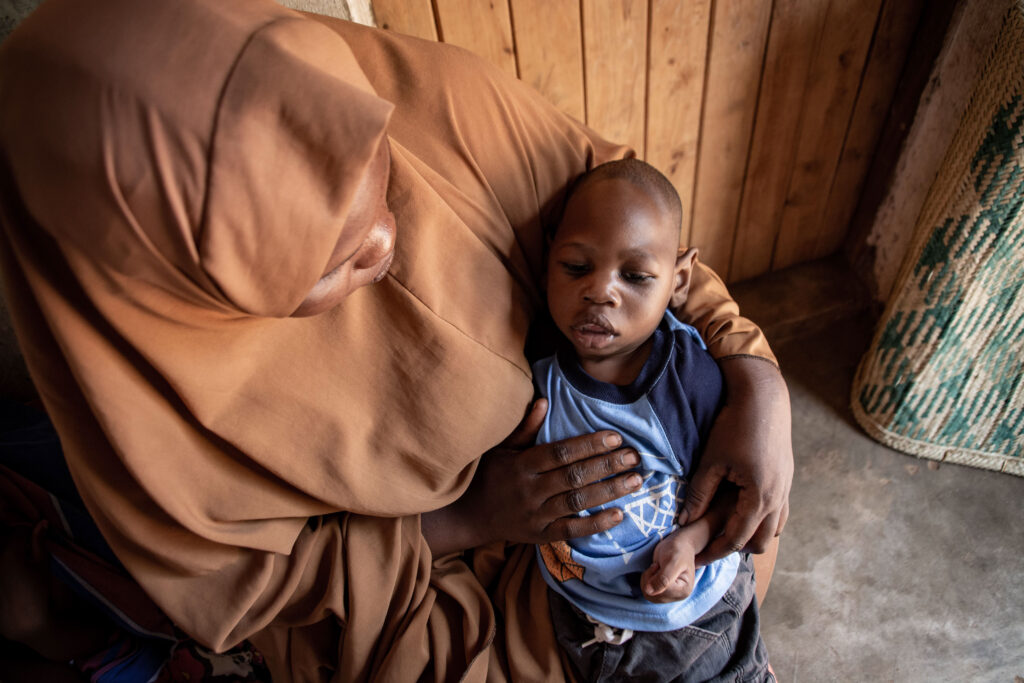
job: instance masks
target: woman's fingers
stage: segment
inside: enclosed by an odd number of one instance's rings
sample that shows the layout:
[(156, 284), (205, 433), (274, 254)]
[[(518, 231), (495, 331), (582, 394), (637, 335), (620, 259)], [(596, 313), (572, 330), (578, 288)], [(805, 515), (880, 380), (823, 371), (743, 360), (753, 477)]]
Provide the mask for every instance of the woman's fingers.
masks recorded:
[(779, 519), (783, 511), (779, 510), (769, 514), (764, 520), (745, 545), (744, 551), (756, 554), (761, 554), (765, 552), (768, 546), (774, 539), (777, 535), (776, 531), (779, 527)]
[(507, 448), (522, 449), (529, 447), (534, 441), (546, 415), (548, 404), (547, 399), (539, 398), (532, 403), (529, 410), (515, 430), (507, 437), (501, 445)]
[(472, 517), (467, 526), (477, 528), (475, 542), (497, 539), (533, 543), (579, 536), (605, 531), (622, 521), (621, 510), (607, 510), (591, 516), (577, 517), (577, 513), (612, 501), (638, 489), (642, 482), (637, 475), (623, 474), (640, 463), (635, 449), (621, 448), (622, 438), (613, 431), (597, 432), (549, 444), (530, 445), (547, 409), (547, 401), (537, 400), (515, 431), (500, 445), (482, 457), (469, 490), (451, 507), (457, 514)]
[[(707, 564), (731, 554), (745, 549), (747, 544), (760, 527), (764, 517), (764, 513), (751, 513), (750, 508), (752, 504), (746, 502), (752, 497), (750, 493), (741, 488), (736, 507), (728, 519), (721, 535), (714, 539), (697, 557), (698, 564), (702, 565)], [(763, 550), (753, 552), (763, 552)]]
[(642, 480), (639, 474), (633, 472), (602, 480), (577, 488), (570, 488), (548, 498), (542, 507), (541, 511), (544, 516), (553, 519), (576, 514), (583, 511), (612, 501), (622, 497), (640, 488)]
[(561, 517), (551, 522), (543, 532), (543, 542), (550, 542), (590, 535), (603, 532), (619, 524), (623, 518), (623, 512), (617, 508), (611, 508), (599, 512), (595, 514), (582, 517), (573, 516)]
[(774, 534), (777, 537), (781, 535), (789, 517), (789, 510), (788, 491), (787, 494), (787, 499), (782, 508), (779, 518), (777, 527)]
[(682, 526), (703, 516), (715, 495), (727, 472), (724, 468), (711, 466), (707, 463), (707, 459), (702, 459), (700, 464), (687, 487), (683, 510), (680, 511), (678, 523)]
[(611, 502), (641, 488), (642, 479), (636, 472), (627, 472), (636, 467), (641, 460), (633, 448), (619, 448), (622, 438), (614, 432), (598, 432), (553, 443), (536, 446), (518, 457), (529, 459), (529, 469), (535, 470), (533, 491), (536, 496), (544, 501), (537, 509), (539, 519), (546, 520), (543, 535), (547, 541), (561, 540), (603, 532), (622, 521), (622, 510), (612, 509), (581, 517), (577, 513)]
[(528, 459), (528, 466), (530, 470), (540, 473), (556, 470), (616, 449), (622, 444), (621, 435), (611, 431), (601, 431), (555, 442), (537, 445), (520, 456)]
[[(638, 454), (632, 448), (623, 448), (569, 464), (557, 469), (540, 472), (535, 475), (535, 490), (546, 499), (580, 490), (597, 482), (601, 482), (636, 467), (640, 461)], [(571, 512), (577, 512), (592, 506), (587, 506)], [(601, 501), (614, 500), (614, 497)]]

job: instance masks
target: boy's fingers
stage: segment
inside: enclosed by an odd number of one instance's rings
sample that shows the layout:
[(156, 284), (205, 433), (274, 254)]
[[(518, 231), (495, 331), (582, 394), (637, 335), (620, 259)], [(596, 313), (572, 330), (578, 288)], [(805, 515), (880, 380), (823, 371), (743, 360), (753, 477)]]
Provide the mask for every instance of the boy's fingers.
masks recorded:
[(677, 571), (665, 566), (656, 568), (652, 566), (641, 576), (641, 586), (645, 597), (652, 602), (660, 603), (677, 601), (684, 599), (690, 595), (693, 589), (693, 575), (688, 568), (681, 568)]
[(687, 553), (679, 551), (674, 551), (667, 553), (662, 553), (661, 567), (660, 574), (665, 580), (666, 586), (677, 579), (682, 578), (687, 569), (688, 562), (692, 561), (693, 556), (692, 552), (688, 557)]
[(660, 570), (661, 568), (657, 562), (653, 562), (643, 573), (641, 577), (641, 586), (645, 595), (652, 596), (657, 595), (664, 591), (668, 586), (668, 580)]

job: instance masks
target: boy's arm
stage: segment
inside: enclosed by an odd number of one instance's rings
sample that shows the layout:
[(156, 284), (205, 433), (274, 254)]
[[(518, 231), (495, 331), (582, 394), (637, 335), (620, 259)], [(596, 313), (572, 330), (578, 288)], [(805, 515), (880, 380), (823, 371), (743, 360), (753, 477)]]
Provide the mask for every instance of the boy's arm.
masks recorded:
[(689, 596), (693, 589), (697, 556), (720, 534), (735, 503), (735, 494), (731, 493), (717, 496), (705, 514), (693, 522), (682, 527), (666, 537), (656, 546), (652, 564), (641, 576), (641, 587), (646, 598), (652, 602), (661, 603), (681, 600)]

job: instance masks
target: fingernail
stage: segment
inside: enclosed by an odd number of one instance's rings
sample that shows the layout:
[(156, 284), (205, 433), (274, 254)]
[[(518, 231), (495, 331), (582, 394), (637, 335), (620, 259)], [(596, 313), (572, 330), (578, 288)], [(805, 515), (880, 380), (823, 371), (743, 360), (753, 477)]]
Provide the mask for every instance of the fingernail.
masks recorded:
[(620, 435), (616, 434), (611, 434), (604, 437), (603, 443), (606, 448), (616, 448), (622, 443), (622, 439)]
[(623, 458), (624, 463), (630, 466), (638, 465), (640, 461), (638, 453), (634, 451), (629, 451)]
[(642, 480), (639, 474), (633, 473), (627, 477), (626, 484), (631, 488), (637, 488), (642, 484)]

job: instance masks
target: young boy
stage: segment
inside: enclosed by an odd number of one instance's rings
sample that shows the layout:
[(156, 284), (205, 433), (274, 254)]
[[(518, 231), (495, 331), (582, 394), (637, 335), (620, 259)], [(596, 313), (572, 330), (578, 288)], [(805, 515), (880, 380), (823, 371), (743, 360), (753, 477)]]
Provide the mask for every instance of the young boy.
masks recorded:
[(552, 618), (559, 641), (581, 680), (714, 680), (773, 681), (759, 629), (750, 556), (731, 555), (704, 567), (695, 567), (695, 557), (723, 526), (722, 505), (713, 506), (704, 517), (680, 529), (675, 523), (677, 510), (723, 396), (722, 375), (696, 330), (677, 321), (667, 309), (684, 303), (696, 250), (679, 251), (681, 204), (672, 184), (654, 168), (639, 160), (622, 160), (598, 166), (580, 178), (571, 189), (564, 214), (551, 241), (547, 274), (547, 295), (551, 318), (564, 337), (559, 352), (534, 364), (535, 381), (550, 407), (537, 439), (540, 444), (605, 429), (616, 430), (640, 455), (644, 484), (638, 492), (580, 515), (615, 506), (623, 510), (623, 522), (607, 532), (538, 547), (539, 566), (550, 589)]

